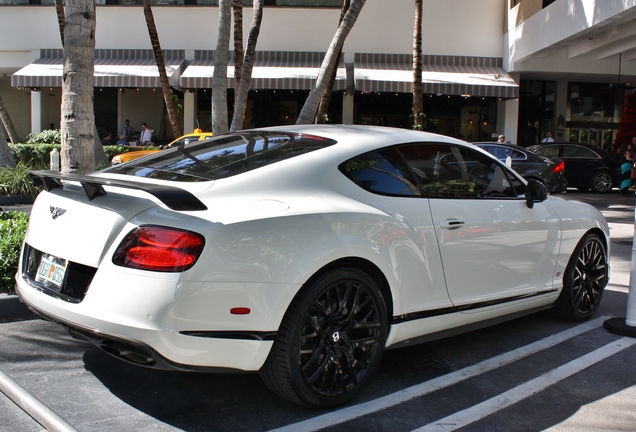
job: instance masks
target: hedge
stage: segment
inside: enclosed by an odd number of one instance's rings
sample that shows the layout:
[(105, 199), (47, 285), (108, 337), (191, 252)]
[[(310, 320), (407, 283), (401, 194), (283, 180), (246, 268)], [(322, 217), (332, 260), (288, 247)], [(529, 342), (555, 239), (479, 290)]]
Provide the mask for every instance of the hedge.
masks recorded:
[(29, 217), (28, 213), (17, 211), (7, 211), (5, 212), (0, 212), (0, 292), (10, 293), (14, 292), (15, 280), (15, 275), (17, 271), (19, 256), (23, 239), (25, 235), (28, 223)]
[[(59, 151), (61, 146), (58, 144), (14, 144), (9, 143), (9, 147), (13, 155), (16, 164), (22, 162), (27, 165), (36, 169), (48, 168), (50, 164), (50, 153), (55, 147)], [(135, 147), (113, 145), (109, 146), (102, 146), (109, 161), (116, 155), (132, 151), (151, 149), (160, 149), (154, 146), (140, 147)]]

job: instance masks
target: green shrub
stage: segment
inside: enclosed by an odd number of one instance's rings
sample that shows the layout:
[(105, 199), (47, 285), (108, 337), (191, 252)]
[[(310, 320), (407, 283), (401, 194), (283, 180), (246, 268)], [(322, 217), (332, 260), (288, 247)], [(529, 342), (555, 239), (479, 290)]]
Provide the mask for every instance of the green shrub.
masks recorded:
[(12, 293), (14, 291), (15, 281), (14, 277), (17, 271), (20, 251), (21, 247), (27, 228), (29, 217), (27, 213), (16, 211), (9, 211), (5, 212), (0, 212), (0, 292)]
[(27, 137), (27, 144), (61, 144), (61, 132), (58, 128), (57, 130), (45, 130), (41, 132), (29, 134)]
[(49, 169), (50, 165), (50, 152), (56, 147), (60, 152), (60, 144), (9, 144), (10, 151), (12, 152), (16, 164), (21, 162), (31, 167), (31, 169)]
[(33, 167), (19, 161), (15, 167), (0, 167), (0, 195), (5, 196), (22, 196), (30, 198), (34, 198), (38, 195), (39, 190), (33, 183), (31, 178), (27, 172)]
[[(30, 166), (30, 169), (44, 169), (48, 170), (50, 166), (50, 152), (56, 147), (60, 152), (61, 146), (58, 144), (8, 144), (17, 165), (20, 161)], [(109, 161), (117, 154), (144, 149), (160, 149), (156, 146), (138, 147), (134, 147), (114, 145), (103, 146), (104, 151)]]

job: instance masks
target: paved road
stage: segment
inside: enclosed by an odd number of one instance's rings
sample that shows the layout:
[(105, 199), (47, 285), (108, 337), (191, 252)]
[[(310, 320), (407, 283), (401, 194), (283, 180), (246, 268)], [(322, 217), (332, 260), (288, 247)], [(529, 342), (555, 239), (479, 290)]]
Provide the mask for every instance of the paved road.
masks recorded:
[[(0, 301), (0, 370), (78, 431), (257, 431), (261, 430), (394, 431), (434, 430), (491, 431), (602, 431), (633, 430), (636, 423), (636, 349), (635, 340), (608, 332), (601, 326), (608, 317), (625, 315), (629, 280), (634, 218), (634, 197), (625, 198), (616, 193), (605, 195), (569, 193), (563, 197), (594, 203), (606, 215), (612, 228), (611, 281), (595, 319), (582, 323), (565, 322), (544, 312), (471, 333), (431, 343), (386, 352), (378, 374), (369, 387), (354, 403), (338, 409), (319, 411), (297, 406), (275, 397), (255, 375), (208, 375), (155, 371), (132, 366), (110, 357), (91, 345), (75, 341), (57, 326), (31, 317), (14, 298), (5, 296)], [(39, 431), (43, 428), (0, 393), (1, 431)]]

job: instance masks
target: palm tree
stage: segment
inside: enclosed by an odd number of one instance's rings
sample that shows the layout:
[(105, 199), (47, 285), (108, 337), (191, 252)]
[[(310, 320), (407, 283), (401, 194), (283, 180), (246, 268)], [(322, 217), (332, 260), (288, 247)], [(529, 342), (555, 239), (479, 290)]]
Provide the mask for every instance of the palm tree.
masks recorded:
[(235, 68), (234, 73), (234, 102), (236, 106), (241, 78), (244, 51), (243, 46), (243, 15), (242, 13), (243, 9), (242, 0), (233, 0), (234, 33), (234, 64)]
[(0, 167), (15, 167), (15, 161), (7, 143), (5, 132), (3, 127), (0, 124)]
[[(336, 61), (336, 67), (330, 77), (329, 82), (326, 89), (324, 94), (320, 102), (318, 110), (316, 116), (316, 123), (325, 123), (326, 117), (330, 102), (333, 89), (337, 76), (338, 65), (340, 64), (341, 50), (338, 54), (338, 57)], [(339, 26), (342, 21), (348, 9), (350, 4), (350, 0), (344, 0), (342, 5), (340, 17), (339, 22)]]
[(415, 19), (413, 37), (413, 102), (412, 106), (413, 128), (419, 130), (423, 129), (424, 116), (423, 107), (423, 95), (422, 72), (422, 0), (415, 0)]
[(66, 174), (70, 173), (85, 174), (95, 170), (95, 149), (94, 90), (95, 28), (95, 0), (66, 0), (64, 34), (64, 59), (62, 87), (61, 138), (62, 144), (61, 158), (62, 172)]
[[(100, 141), (99, 136), (96, 125), (94, 123), (94, 143), (95, 165), (100, 164), (106, 165), (110, 162), (107, 157), (102, 146)], [(64, 34), (66, 23), (64, 7), (63, 0), (55, 0), (56, 13), (58, 21), (58, 25), (60, 30), (60, 35), (63, 49), (65, 39)], [(94, 113), (94, 105), (91, 105), (90, 108), (84, 108), (89, 109)], [(91, 172), (94, 168), (90, 170)]]
[(229, 37), (231, 25), (231, 9), (230, 0), (219, 0), (219, 26), (213, 76), (212, 101), (212, 130), (215, 135), (226, 133), (228, 129), (227, 90), (227, 68), (229, 56)]
[(65, 25), (64, 4), (64, 0), (55, 0), (56, 13), (61, 37), (62, 46), (64, 46), (64, 29)]
[(253, 0), (253, 18), (248, 38), (247, 46), (245, 52), (245, 57), (242, 63), (242, 70), (240, 76), (240, 82), (235, 99), (235, 106), (234, 113), (230, 130), (235, 131), (243, 128), (243, 120), (246, 108), (255, 56), (257, 42), (260, 31), (260, 27), (262, 19), (263, 5), (262, 0)]
[(316, 81), (315, 87), (310, 93), (305, 103), (297, 120), (297, 124), (309, 124), (314, 122), (320, 101), (325, 93), (329, 82), (329, 78), (337, 66), (338, 55), (342, 49), (347, 36), (355, 23), (366, 0), (352, 0), (350, 5), (335, 34), (321, 66), (321, 69)]
[(167, 75), (162, 51), (150, 3), (150, 0), (143, 0), (143, 9), (153, 50), (159, 73), (164, 98), (172, 131), (174, 137), (177, 138), (183, 135), (179, 118), (177, 113), (176, 102), (172, 96), (172, 92)]
[(6, 130), (12, 143), (15, 144), (19, 143), (19, 138), (9, 115), (5, 107), (1, 97), (0, 98), (0, 119)]

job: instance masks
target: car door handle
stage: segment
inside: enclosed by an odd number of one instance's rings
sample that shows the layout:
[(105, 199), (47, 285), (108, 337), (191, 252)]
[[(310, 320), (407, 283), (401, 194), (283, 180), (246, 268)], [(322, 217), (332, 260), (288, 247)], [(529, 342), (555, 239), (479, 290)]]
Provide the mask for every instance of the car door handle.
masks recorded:
[(446, 229), (456, 229), (464, 226), (464, 222), (459, 220), (451, 219), (450, 220), (446, 220), (441, 222), (440, 224), (441, 228)]

